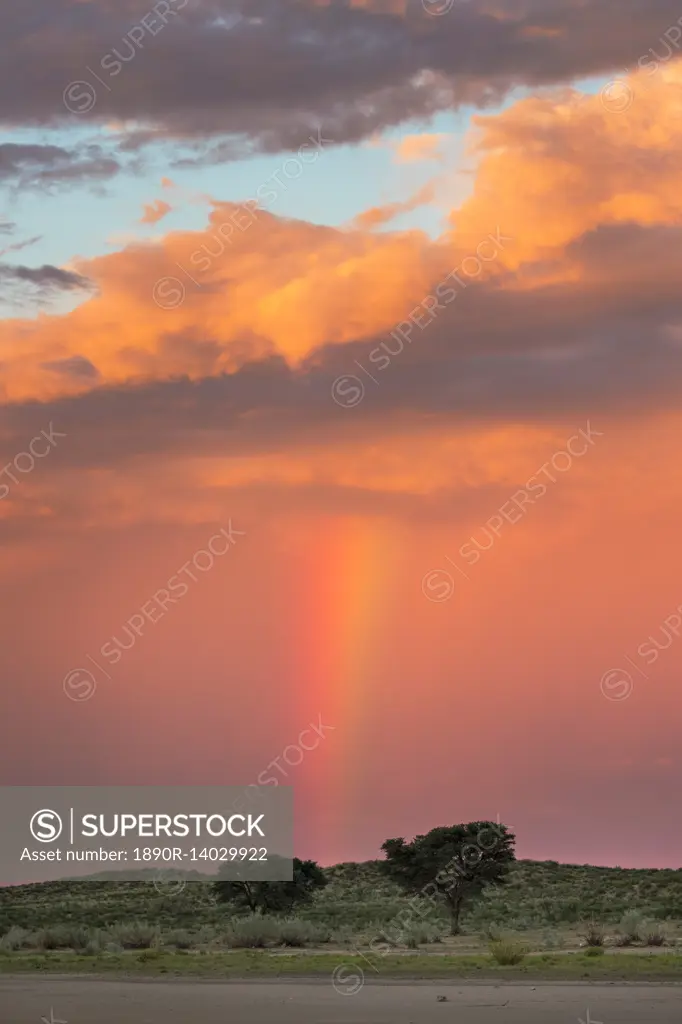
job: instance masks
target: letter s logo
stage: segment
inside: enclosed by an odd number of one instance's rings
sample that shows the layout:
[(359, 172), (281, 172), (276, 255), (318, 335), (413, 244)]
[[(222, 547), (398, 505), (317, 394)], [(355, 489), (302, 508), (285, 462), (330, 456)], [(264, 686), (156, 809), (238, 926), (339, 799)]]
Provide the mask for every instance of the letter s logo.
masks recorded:
[(55, 811), (45, 809), (35, 813), (31, 819), (30, 824), (30, 829), (31, 833), (36, 840), (40, 842), (51, 842), (58, 838), (62, 831), (63, 826), (61, 818)]

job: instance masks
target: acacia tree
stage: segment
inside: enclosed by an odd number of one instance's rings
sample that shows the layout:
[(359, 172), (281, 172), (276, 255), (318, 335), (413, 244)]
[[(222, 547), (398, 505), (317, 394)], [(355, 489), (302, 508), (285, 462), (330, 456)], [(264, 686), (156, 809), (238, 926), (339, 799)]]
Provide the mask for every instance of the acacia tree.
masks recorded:
[(415, 895), (438, 900), (448, 908), (451, 921), (451, 934), (460, 934), (460, 914), (465, 903), (480, 895), (487, 885), (504, 883), (515, 857), (514, 849), (515, 837), (506, 826), (487, 821), (434, 828), (425, 835), (418, 835), (409, 844), (403, 838), (389, 839), (381, 846), (387, 857), (381, 867), (390, 878)]
[[(233, 877), (219, 880), (212, 884), (218, 902), (231, 903), (238, 909), (248, 909), (253, 913), (289, 913), (296, 905), (310, 900), (315, 890), (326, 885), (328, 880), (317, 863), (311, 860), (302, 861), (298, 858), (293, 858), (293, 879), (288, 881), (275, 881), (259, 880), (253, 871), (242, 879)], [(235, 867), (233, 865), (227, 873), (236, 874)]]

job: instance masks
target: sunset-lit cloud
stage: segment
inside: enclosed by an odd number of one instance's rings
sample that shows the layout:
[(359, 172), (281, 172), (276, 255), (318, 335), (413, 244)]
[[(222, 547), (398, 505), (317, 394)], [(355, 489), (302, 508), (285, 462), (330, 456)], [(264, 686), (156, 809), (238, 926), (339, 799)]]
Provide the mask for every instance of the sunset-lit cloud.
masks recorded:
[(387, 204), (364, 211), (353, 220), (353, 228), (371, 230), (389, 223), (397, 217), (405, 213), (411, 212), (421, 206), (433, 201), (435, 193), (435, 183), (429, 182), (409, 199)]
[[(292, 368), (328, 347), (368, 341), (390, 331), (422, 301), (459, 267), (460, 303), (441, 307), (428, 334), (433, 343), (454, 323), (467, 330), (475, 314), (478, 353), (496, 350), (495, 336), (523, 329), (527, 336), (521, 350), (573, 346), (586, 351), (591, 342), (581, 321), (581, 303), (607, 317), (618, 281), (629, 284), (621, 303), (634, 304), (655, 275), (657, 289), (676, 302), (680, 254), (677, 237), (682, 206), (677, 183), (682, 137), (677, 111), (682, 99), (682, 74), (674, 63), (644, 85), (637, 76), (638, 103), (625, 121), (612, 116), (597, 97), (574, 93), (522, 100), (501, 114), (479, 118), (472, 141), (478, 162), (473, 196), (451, 214), (451, 230), (434, 242), (419, 231), (373, 233), (371, 229), (431, 198), (428, 184), (412, 199), (362, 213), (348, 231), (284, 220), (263, 209), (215, 202), (204, 232), (174, 232), (153, 243), (131, 244), (119, 252), (78, 263), (78, 273), (95, 283), (99, 292), (68, 315), (44, 317), (35, 323), (0, 323), (4, 394), (8, 400), (76, 394), (93, 385), (41, 369), (48, 363), (74, 356), (88, 358), (107, 384), (169, 379), (182, 374), (194, 379), (232, 372), (246, 362), (280, 355)], [(552, 308), (564, 311), (561, 342), (528, 333), (529, 324), (541, 322), (553, 288)], [(322, 175), (320, 163), (306, 170), (309, 176)], [(647, 255), (631, 283), (633, 261), (640, 262)], [(496, 250), (490, 239), (507, 238)], [(635, 158), (646, 146), (648, 161)], [(23, 343), (13, 344), (18, 329)]]
[(145, 205), (142, 218), (140, 219), (140, 223), (145, 224), (156, 224), (168, 214), (172, 208), (170, 204), (162, 200), (156, 200), (152, 203)]
[(398, 163), (406, 163), (442, 159), (441, 145), (447, 137), (442, 134), (430, 134), (426, 133), (419, 135), (409, 135), (402, 138), (396, 147), (396, 158)]

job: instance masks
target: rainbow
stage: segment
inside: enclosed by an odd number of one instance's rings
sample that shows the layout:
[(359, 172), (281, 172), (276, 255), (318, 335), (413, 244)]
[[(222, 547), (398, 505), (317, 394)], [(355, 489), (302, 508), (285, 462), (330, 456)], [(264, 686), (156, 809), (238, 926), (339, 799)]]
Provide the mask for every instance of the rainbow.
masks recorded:
[(305, 817), (313, 810), (326, 833), (323, 844), (326, 849), (341, 848), (343, 823), (347, 830), (366, 782), (362, 772), (362, 748), (375, 740), (369, 733), (376, 691), (374, 684), (378, 655), (386, 641), (385, 630), (391, 607), (400, 544), (396, 525), (379, 518), (337, 517), (315, 522), (313, 538), (307, 543), (295, 604), (295, 668), (297, 716), (301, 722), (317, 721), (319, 714), (325, 724), (334, 728), (304, 766), (305, 784), (295, 789), (305, 794)]

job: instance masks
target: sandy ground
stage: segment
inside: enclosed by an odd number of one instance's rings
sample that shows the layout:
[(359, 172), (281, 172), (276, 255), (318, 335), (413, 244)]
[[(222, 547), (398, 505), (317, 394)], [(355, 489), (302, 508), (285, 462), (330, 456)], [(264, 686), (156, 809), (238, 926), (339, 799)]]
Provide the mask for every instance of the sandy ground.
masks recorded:
[[(682, 987), (655, 985), (453, 984), (439, 982), (368, 984), (352, 994), (356, 984), (349, 974), (336, 978), (336, 990), (330, 982), (271, 982), (117, 981), (54, 976), (39, 978), (0, 978), (0, 1021), (4, 1024), (200, 1024), (435, 1024), (592, 1024), (679, 1024), (682, 1017)], [(437, 995), (446, 995), (446, 1001), (438, 1002)]]

